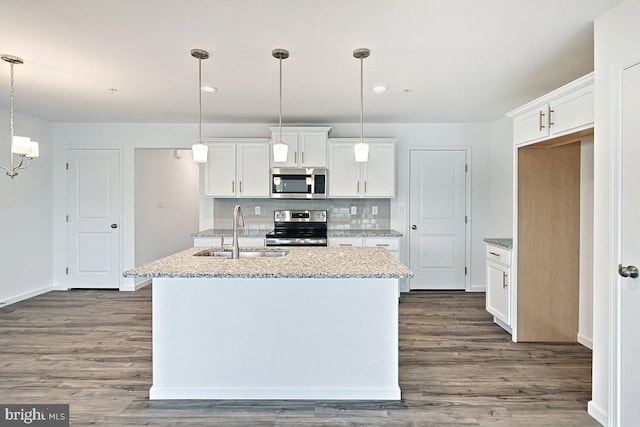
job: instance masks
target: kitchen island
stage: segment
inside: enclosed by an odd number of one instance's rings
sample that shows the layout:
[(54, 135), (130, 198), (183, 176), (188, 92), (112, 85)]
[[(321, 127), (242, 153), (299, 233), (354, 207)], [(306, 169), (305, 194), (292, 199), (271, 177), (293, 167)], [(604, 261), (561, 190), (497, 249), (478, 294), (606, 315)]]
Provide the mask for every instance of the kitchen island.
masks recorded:
[[(128, 271), (124, 276), (153, 278), (153, 384), (150, 390), (150, 399), (309, 399), (400, 400), (398, 378), (398, 279), (412, 276), (412, 272), (383, 248), (288, 248), (285, 256), (231, 259), (193, 255), (204, 249), (200, 247), (187, 250)], [(251, 248), (265, 251), (273, 248)]]

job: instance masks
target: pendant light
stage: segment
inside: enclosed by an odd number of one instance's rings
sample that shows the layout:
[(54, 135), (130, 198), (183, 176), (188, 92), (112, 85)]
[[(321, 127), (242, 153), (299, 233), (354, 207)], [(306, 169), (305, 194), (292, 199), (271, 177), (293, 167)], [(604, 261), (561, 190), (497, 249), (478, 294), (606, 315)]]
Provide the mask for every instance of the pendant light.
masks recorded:
[(364, 143), (363, 130), (363, 59), (368, 57), (370, 54), (370, 50), (366, 48), (360, 48), (353, 51), (353, 55), (355, 58), (360, 60), (360, 125), (361, 130), (360, 141), (354, 147), (355, 162), (368, 162), (369, 144)]
[(271, 52), (273, 57), (279, 60), (279, 135), (278, 142), (273, 145), (273, 162), (287, 162), (288, 146), (282, 140), (282, 60), (289, 58), (289, 52), (285, 49), (275, 49)]
[[(30, 166), (32, 159), (39, 157), (39, 149), (38, 142), (34, 141), (27, 137), (19, 136), (14, 136), (14, 65), (19, 65), (25, 63), (22, 59), (15, 56), (2, 54), (1, 59), (10, 64), (10, 137), (9, 141), (10, 145), (10, 166), (7, 168), (0, 166), (12, 180), (18, 173), (18, 169), (25, 169)], [(16, 166), (16, 154), (19, 158), (19, 162)]]
[(209, 54), (207, 51), (200, 49), (191, 49), (191, 55), (198, 60), (199, 66), (199, 82), (198, 86), (199, 100), (199, 135), (198, 142), (192, 145), (192, 149), (193, 161), (197, 163), (206, 163), (208, 155), (208, 147), (202, 143), (202, 88), (201, 90), (202, 82), (202, 77), (201, 68), (202, 60), (209, 58)]

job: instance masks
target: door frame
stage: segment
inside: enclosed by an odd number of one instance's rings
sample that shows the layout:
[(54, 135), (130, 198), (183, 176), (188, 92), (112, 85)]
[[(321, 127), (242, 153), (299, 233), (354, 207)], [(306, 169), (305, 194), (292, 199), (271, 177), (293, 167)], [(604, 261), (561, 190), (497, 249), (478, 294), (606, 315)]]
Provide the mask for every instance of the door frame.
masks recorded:
[[(471, 292), (471, 278), (472, 274), (471, 255), (471, 225), (473, 220), (471, 213), (471, 178), (472, 170), (471, 151), (471, 146), (461, 145), (463, 146), (455, 145), (449, 146), (431, 145), (427, 146), (421, 145), (411, 145), (406, 147), (407, 159), (407, 169), (406, 167), (407, 184), (405, 222), (405, 233), (407, 237), (404, 242), (407, 264), (410, 259), (410, 242), (411, 238), (410, 225), (411, 202), (410, 198), (411, 184), (411, 171), (410, 169), (412, 152), (445, 151), (453, 151), (464, 152), (466, 156), (466, 163), (467, 167), (465, 175), (465, 214), (467, 217), (467, 221), (465, 225), (465, 264), (467, 268), (465, 279), (465, 292)], [(408, 279), (409, 291), (411, 288), (410, 283), (411, 279)]]
[[(74, 150), (96, 151), (113, 150), (118, 151), (120, 204), (119, 211), (120, 217), (119, 226), (121, 234), (119, 241), (118, 256), (121, 271), (124, 267), (124, 231), (126, 227), (124, 212), (124, 161), (123, 150), (121, 146), (107, 145), (97, 145), (93, 146), (79, 145), (64, 145), (64, 149), (63, 163), (61, 167), (66, 169), (66, 164), (69, 159), (69, 151)], [(67, 276), (64, 272), (68, 253), (68, 247), (67, 243), (68, 233), (68, 228), (64, 214), (60, 219), (61, 229), (64, 230), (60, 245), (63, 250), (61, 251), (62, 257), (58, 260), (58, 264), (53, 268), (60, 269), (61, 275), (60, 286), (55, 286), (54, 290), (68, 290), (73, 288), (66, 281)], [(66, 202), (68, 195), (68, 177), (65, 169), (63, 184), (60, 187), (60, 200), (64, 200), (64, 211), (66, 216)], [(123, 290), (124, 279), (120, 273), (119, 278), (119, 290)]]
[(617, 272), (622, 254), (621, 239), (622, 223), (622, 88), (623, 70), (635, 66), (640, 66), (640, 51), (632, 55), (619, 62), (612, 64), (611, 70), (609, 107), (610, 115), (610, 152), (612, 164), (612, 171), (610, 183), (610, 207), (611, 217), (609, 233), (609, 251), (608, 266), (609, 278), (608, 282), (609, 296), (609, 340), (608, 344), (609, 364), (609, 396), (607, 421), (610, 426), (620, 426), (621, 402), (620, 396), (621, 390), (621, 363), (620, 338), (621, 313), (620, 309), (621, 291), (621, 278)]

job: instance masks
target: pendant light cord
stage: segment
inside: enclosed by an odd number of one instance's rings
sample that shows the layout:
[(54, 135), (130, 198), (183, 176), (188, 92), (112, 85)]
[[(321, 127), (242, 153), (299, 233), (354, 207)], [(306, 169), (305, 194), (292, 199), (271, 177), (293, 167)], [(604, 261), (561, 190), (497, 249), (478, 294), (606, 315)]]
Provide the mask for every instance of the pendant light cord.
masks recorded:
[(360, 81), (361, 79), (360, 91), (361, 111), (360, 110), (361, 138), (361, 143), (363, 143), (363, 57), (360, 57)]
[(198, 88), (199, 98), (199, 138), (198, 142), (202, 144), (202, 92), (201, 85), (202, 87), (201, 69), (202, 59), (200, 58), (198, 59), (199, 63), (199, 84)]
[(14, 64), (10, 62), (10, 135), (11, 139), (10, 140), (10, 144), (14, 143), (13, 142), (14, 132)]
[(282, 142), (282, 57), (280, 57), (279, 60), (279, 120), (280, 138), (280, 142)]

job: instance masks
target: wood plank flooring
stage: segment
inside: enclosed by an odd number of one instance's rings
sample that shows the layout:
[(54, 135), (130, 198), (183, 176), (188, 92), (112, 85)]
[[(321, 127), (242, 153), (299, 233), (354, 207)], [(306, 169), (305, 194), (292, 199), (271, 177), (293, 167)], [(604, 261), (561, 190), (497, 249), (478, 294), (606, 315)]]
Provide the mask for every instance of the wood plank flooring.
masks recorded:
[(509, 335), (493, 324), (490, 316), (484, 309), (484, 293), (420, 292), (403, 295), (400, 307), (400, 383), (403, 399), (399, 402), (281, 401), (148, 401), (148, 391), (151, 381), (151, 293), (148, 287), (135, 292), (80, 290), (50, 293), (0, 309), (0, 403), (70, 403), (71, 425), (112, 425), (301, 426), (599, 426), (585, 411), (591, 393), (591, 352), (578, 344), (512, 344)]

